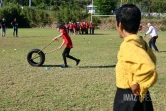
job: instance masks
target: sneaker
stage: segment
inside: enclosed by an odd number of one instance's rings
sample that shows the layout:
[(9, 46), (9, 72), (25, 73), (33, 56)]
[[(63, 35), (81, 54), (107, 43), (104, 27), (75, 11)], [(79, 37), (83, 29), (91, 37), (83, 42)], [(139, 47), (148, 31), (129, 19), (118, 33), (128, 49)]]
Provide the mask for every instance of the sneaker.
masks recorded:
[(76, 66), (80, 63), (80, 59), (79, 58), (76, 62)]
[(67, 65), (63, 64), (62, 63), (61, 68), (65, 68), (69, 66)]

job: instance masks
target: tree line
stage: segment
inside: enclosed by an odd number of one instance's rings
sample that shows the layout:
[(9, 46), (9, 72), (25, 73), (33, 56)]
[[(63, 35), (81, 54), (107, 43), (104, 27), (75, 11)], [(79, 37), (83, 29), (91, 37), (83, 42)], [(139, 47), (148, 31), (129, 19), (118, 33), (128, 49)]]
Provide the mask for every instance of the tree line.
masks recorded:
[(100, 13), (103, 14), (105, 13), (108, 14), (110, 13), (110, 9), (113, 10), (123, 4), (130, 3), (132, 3), (138, 5), (142, 11), (159, 12), (163, 13), (165, 12), (166, 14), (166, 1), (164, 0), (2, 0), (4, 5), (10, 3), (15, 4), (17, 3), (23, 6), (29, 6), (29, 1), (31, 1), (31, 5), (37, 8), (42, 9), (46, 9), (50, 10), (55, 11), (59, 10), (59, 6), (66, 6), (67, 4), (76, 5), (81, 8), (85, 8), (85, 6), (89, 5), (93, 1), (95, 5), (96, 5), (98, 10), (100, 10)]
[[(31, 0), (31, 6), (30, 8), (29, 6), (29, 2), (30, 0), (1, 0), (0, 2), (2, 1), (2, 5), (0, 8), (0, 19), (4, 18), (5, 17), (8, 21), (12, 21), (13, 18), (17, 18), (21, 24), (20, 28), (21, 27), (31, 27), (35, 26), (48, 25), (57, 22), (63, 23), (71, 21), (72, 22), (83, 21), (90, 21), (90, 15), (86, 9), (86, 6), (92, 3), (92, 0)], [(166, 1), (164, 0), (93, 0), (93, 4), (98, 7), (96, 9), (98, 14), (107, 15), (114, 14), (113, 12), (120, 6), (123, 4), (130, 3), (136, 4), (140, 9), (141, 11), (145, 12), (149, 12), (166, 13)]]

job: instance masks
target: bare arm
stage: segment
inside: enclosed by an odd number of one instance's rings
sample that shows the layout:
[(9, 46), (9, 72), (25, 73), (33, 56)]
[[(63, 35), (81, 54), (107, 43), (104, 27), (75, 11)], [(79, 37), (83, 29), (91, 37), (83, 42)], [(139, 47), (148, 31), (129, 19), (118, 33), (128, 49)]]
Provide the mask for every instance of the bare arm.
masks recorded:
[(52, 41), (58, 40), (58, 38), (62, 37), (63, 34), (61, 32), (61, 34), (53, 38)]
[(64, 39), (62, 43), (58, 48), (59, 49), (61, 49), (65, 43)]

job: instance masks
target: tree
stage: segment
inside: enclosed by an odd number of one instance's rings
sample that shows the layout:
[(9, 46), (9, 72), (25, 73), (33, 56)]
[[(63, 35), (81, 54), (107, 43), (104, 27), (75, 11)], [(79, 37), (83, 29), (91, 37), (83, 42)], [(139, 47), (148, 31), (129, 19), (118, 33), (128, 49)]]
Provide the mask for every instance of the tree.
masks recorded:
[(115, 10), (117, 4), (117, 0), (95, 0), (94, 3), (96, 5), (98, 10), (99, 10), (100, 14), (107, 15), (113, 14), (112, 13), (112, 11)]
[(166, 13), (166, 1), (162, 0), (153, 0), (151, 4), (151, 8), (150, 6), (151, 10), (151, 12), (165, 13)]

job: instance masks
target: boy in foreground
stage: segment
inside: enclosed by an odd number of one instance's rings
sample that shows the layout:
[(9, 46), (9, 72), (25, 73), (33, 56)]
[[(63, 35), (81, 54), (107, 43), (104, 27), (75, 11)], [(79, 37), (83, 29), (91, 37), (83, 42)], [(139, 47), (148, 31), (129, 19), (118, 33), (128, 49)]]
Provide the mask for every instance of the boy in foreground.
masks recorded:
[(156, 58), (152, 51), (148, 46), (146, 42), (139, 36), (137, 34), (139, 27), (141, 19), (141, 13), (137, 6), (136, 6), (132, 4), (126, 4), (119, 8), (116, 13), (116, 28), (120, 37), (124, 39), (124, 40), (120, 46), (120, 49), (118, 53), (118, 61), (116, 65), (116, 83), (117, 89), (116, 94), (114, 100), (114, 104), (113, 111), (153, 111), (153, 107), (149, 91), (148, 90), (150, 87), (154, 85), (157, 80), (156, 63)]
[(53, 37), (53, 41), (58, 40), (58, 38), (62, 37), (63, 41), (61, 45), (61, 46), (58, 47), (58, 49), (60, 49), (64, 46), (62, 45), (66, 45), (66, 47), (63, 52), (62, 54), (64, 62), (65, 63), (60, 66), (63, 68), (68, 67), (66, 57), (76, 61), (76, 66), (79, 64), (80, 60), (81, 59), (76, 59), (76, 58), (70, 55), (69, 54), (72, 47), (73, 47), (71, 38), (70, 37), (64, 25), (60, 24), (57, 24), (57, 28), (56, 26), (57, 29), (61, 34), (54, 38)]

